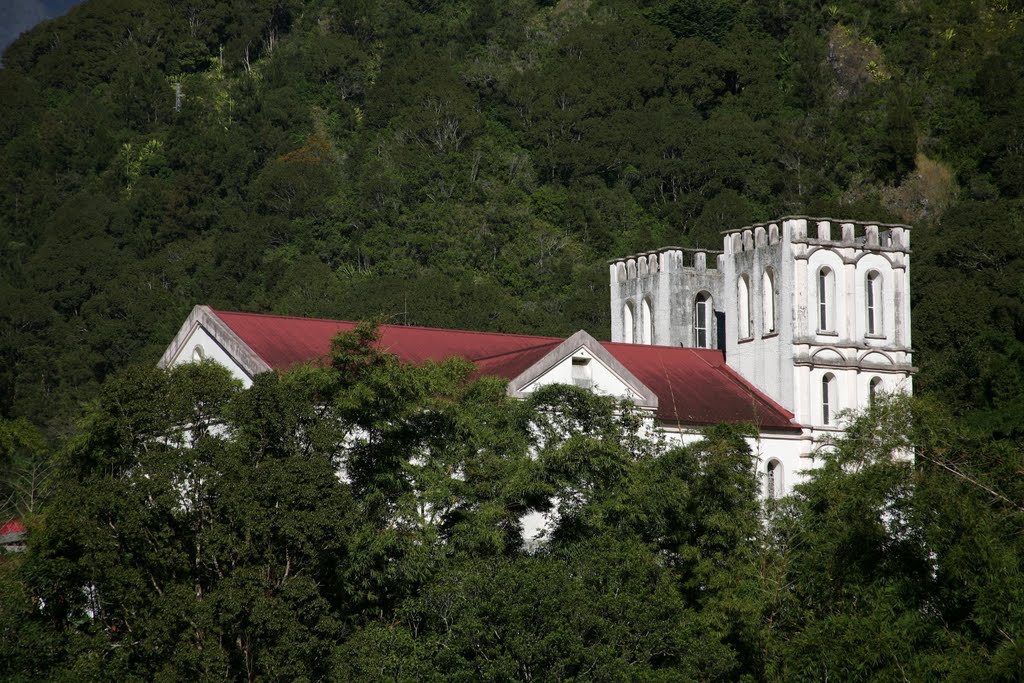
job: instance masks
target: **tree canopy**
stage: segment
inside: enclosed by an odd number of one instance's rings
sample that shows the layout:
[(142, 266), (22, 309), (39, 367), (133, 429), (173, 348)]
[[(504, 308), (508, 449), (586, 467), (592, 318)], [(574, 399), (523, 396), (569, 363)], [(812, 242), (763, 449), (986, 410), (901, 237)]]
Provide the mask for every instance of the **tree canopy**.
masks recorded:
[[(501, 381), (472, 378), (472, 368), (460, 362), (406, 366), (370, 344), (372, 329), (362, 328), (337, 340), (331, 366), (260, 375), (247, 390), (213, 362), (129, 371), (106, 383), (75, 437), (58, 456), (50, 502), (30, 519), (30, 552), (0, 557), (0, 672), (6, 680), (766, 680), (1017, 680), (1021, 674), (1024, 496), (1019, 477), (1024, 451), (1006, 441), (978, 440), (937, 408), (907, 399), (880, 399), (823, 455), (823, 466), (788, 499), (760, 501), (751, 429), (718, 426), (685, 448), (649, 438), (643, 418), (628, 406), (575, 387), (547, 387), (523, 401), (509, 398)], [(543, 536), (524, 536), (524, 518), (543, 514)]]
[(69, 432), (81, 403), (93, 397), (105, 376), (133, 362), (152, 362), (192, 306), (352, 319), (384, 316), (407, 324), (566, 335), (583, 328), (600, 337), (609, 333), (604, 260), (669, 244), (719, 248), (719, 231), (791, 213), (905, 221), (914, 225), (913, 303), (920, 391), (941, 397), (980, 429), (1019, 437), (1022, 376), (1020, 116), (1024, 74), (1021, 10), (1012, 3), (842, 3), (663, 0), (457, 1), (365, 0), (227, 0), (213, 4), (139, 0), (91, 0), (25, 34), (5, 51), (0, 89), (0, 418), (28, 418), (54, 439)]
[[(1024, 678), (1024, 516), (1024, 238), (1024, 124), (1024, 15), (1016, 2), (880, 1), (627, 0), (89, 0), (22, 36), (6, 50), (0, 75), (0, 504), (29, 525), (29, 553), (0, 555), (0, 677), (9, 680), (882, 680), (1016, 681)], [(901, 221), (914, 225), (912, 279), (917, 401), (880, 401), (819, 455), (823, 466), (787, 500), (759, 502), (749, 432), (718, 427), (684, 449), (649, 442), (632, 410), (572, 388), (550, 388), (521, 403), (459, 362), (408, 367), (368, 346), (369, 330), (338, 340), (331, 365), (260, 376), (245, 390), (212, 363), (159, 371), (152, 366), (192, 306), (538, 334), (608, 333), (606, 259), (670, 244), (717, 249), (721, 230), (789, 214)], [(544, 538), (523, 538), (526, 514), (544, 517)]]

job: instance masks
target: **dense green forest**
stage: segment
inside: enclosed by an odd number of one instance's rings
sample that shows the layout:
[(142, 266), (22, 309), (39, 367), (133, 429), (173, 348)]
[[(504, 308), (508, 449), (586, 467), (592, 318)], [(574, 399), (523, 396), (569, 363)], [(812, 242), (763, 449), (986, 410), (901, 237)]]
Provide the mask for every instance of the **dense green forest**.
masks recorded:
[(606, 337), (609, 325), (604, 259), (671, 244), (719, 247), (721, 230), (791, 213), (903, 221), (915, 226), (912, 270), (918, 391), (936, 395), (983, 429), (1013, 436), (1024, 432), (1024, 223), (1024, 25), (1020, 3), (922, 0), (863, 2), (691, 0), (533, 2), (526, 0), (223, 0), (219, 2), (89, 0), (66, 16), (40, 25), (7, 49), (0, 83), (0, 417), (29, 419), (55, 437), (69, 432), (81, 405), (109, 374), (133, 362), (154, 362), (192, 306), (358, 319), (381, 315), (399, 323), (564, 335), (581, 328)]
[[(1024, 8), (1019, 1), (465, 0), (88, 0), (61, 18), (43, 23), (9, 46), (0, 69), (0, 503), (30, 524), (32, 552), (0, 558), (0, 678), (19, 680), (913, 680), (1016, 681), (1024, 676), (1024, 116)], [(671, 244), (717, 248), (719, 231), (791, 213), (902, 222), (914, 226), (911, 270), (917, 402), (896, 401), (858, 417), (811, 482), (777, 505), (759, 503), (747, 445), (737, 430), (712, 429), (701, 444), (671, 450), (638, 438), (635, 416), (598, 398), (562, 389), (517, 404), (459, 363), (402, 368), (353, 336), (337, 346), (333, 366), (261, 378), (245, 392), (208, 364), (162, 372), (152, 367), (192, 306), (527, 333), (608, 335), (607, 258)], [(553, 528), (542, 549), (523, 550), (516, 519), (527, 509), (549, 509)], [(914, 467), (888, 458), (894, 448), (918, 453)], [(343, 433), (373, 435), (355, 447)]]

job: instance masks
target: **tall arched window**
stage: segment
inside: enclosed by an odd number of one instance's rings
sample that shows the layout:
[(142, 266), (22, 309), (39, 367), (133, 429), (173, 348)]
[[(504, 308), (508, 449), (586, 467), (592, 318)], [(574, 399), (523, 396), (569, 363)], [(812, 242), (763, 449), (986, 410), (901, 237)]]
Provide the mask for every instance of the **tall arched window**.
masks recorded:
[(654, 329), (652, 312), (649, 299), (643, 298), (641, 305), (641, 343), (646, 344), (653, 344), (654, 338)]
[(633, 306), (631, 302), (626, 302), (623, 309), (623, 339), (625, 343), (634, 343), (634, 321)]
[(821, 387), (821, 398), (822, 420), (822, 425), (831, 425), (835, 424), (835, 416), (838, 407), (837, 404), (836, 379), (831, 373), (822, 376)]
[(739, 339), (746, 339), (751, 337), (751, 320), (750, 289), (748, 276), (744, 274), (738, 279), (737, 286), (738, 324), (738, 335)]
[(781, 463), (777, 460), (772, 459), (768, 463), (765, 471), (766, 483), (766, 494), (768, 498), (773, 499), (781, 497), (784, 491), (783, 470)]
[(762, 308), (763, 334), (770, 334), (776, 332), (776, 310), (774, 273), (771, 267), (765, 269), (762, 282)]
[(879, 377), (874, 377), (870, 380), (868, 389), (869, 397), (869, 404), (872, 405), (875, 403), (877, 397), (882, 390), (882, 379)]
[(818, 295), (818, 327), (820, 331), (834, 332), (835, 320), (835, 274), (829, 267), (822, 267), (818, 272), (818, 281), (817, 285)]
[(865, 285), (866, 319), (866, 330), (869, 335), (883, 335), (882, 314), (882, 277), (878, 271), (872, 271), (867, 274)]
[(693, 324), (694, 326), (694, 345), (698, 348), (712, 348), (713, 301), (709, 293), (705, 292), (699, 292), (695, 299)]

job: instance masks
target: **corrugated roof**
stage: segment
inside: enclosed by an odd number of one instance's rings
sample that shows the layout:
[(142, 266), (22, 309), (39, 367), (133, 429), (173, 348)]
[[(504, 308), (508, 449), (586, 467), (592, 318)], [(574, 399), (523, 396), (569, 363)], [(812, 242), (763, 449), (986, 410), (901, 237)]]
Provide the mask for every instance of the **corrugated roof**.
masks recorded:
[[(726, 364), (723, 352), (715, 350), (601, 342), (603, 347), (658, 396), (657, 418), (666, 422), (687, 425), (750, 422), (767, 429), (800, 429), (791, 420), (793, 415), (757, 389)], [(380, 324), (379, 346), (407, 362), (438, 361), (455, 357), (475, 362), (479, 374), (513, 379), (535, 364), (564, 340), (560, 338)], [(279, 370), (328, 356), (333, 336), (355, 328), (355, 322), (216, 311), (216, 315), (255, 353), (271, 367)]]
[(748, 422), (768, 429), (800, 429), (791, 421), (793, 415), (747, 381), (738, 373), (726, 364), (723, 352), (716, 350), (603, 342), (603, 346), (641, 381), (659, 397), (657, 417), (663, 421), (685, 425)]
[[(330, 340), (339, 333), (355, 329), (356, 322), (244, 313), (214, 311), (255, 353), (274, 369), (281, 369), (327, 356), (330, 351)], [(476, 361), (548, 344), (556, 344), (562, 340), (556, 338), (409, 326), (379, 325), (380, 347), (408, 362), (438, 361), (456, 357)]]

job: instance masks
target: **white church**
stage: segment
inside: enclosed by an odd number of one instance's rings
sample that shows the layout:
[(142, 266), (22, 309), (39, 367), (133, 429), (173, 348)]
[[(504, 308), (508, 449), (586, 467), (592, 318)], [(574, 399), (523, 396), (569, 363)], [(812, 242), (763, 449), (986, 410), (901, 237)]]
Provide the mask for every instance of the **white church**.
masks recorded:
[[(380, 345), (404, 361), (413, 363), (457, 357), (473, 361), (479, 374), (506, 378), (510, 396), (521, 397), (549, 383), (573, 384), (630, 401), (650, 416), (651, 425), (669, 440), (689, 442), (700, 438), (702, 428), (719, 423), (752, 423), (760, 435), (751, 443), (767, 496), (785, 495), (815, 465), (815, 451), (842, 427), (840, 412), (867, 407), (878, 392), (910, 392), (912, 372), (909, 285), (909, 226), (794, 216), (726, 232), (721, 253), (670, 247), (615, 260), (609, 264), (612, 340), (603, 343), (582, 330), (567, 339), (392, 325), (380, 326)], [(246, 386), (260, 372), (279, 371), (328, 356), (332, 336), (356, 326), (353, 322), (217, 311), (201, 304), (195, 307), (160, 360), (161, 367), (210, 358), (225, 366)]]

